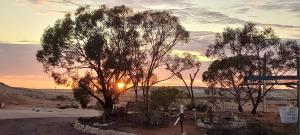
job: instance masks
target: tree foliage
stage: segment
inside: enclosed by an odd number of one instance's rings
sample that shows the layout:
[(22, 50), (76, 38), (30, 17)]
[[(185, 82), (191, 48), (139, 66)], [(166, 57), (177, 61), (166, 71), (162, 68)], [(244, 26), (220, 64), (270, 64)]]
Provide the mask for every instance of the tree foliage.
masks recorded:
[(74, 17), (67, 13), (65, 18), (57, 21), (52, 27), (48, 27), (44, 32), (41, 42), (43, 48), (37, 52), (37, 60), (43, 64), (45, 72), (50, 73), (56, 83), (64, 85), (69, 85), (82, 79), (90, 88), (89, 94), (93, 97), (97, 99), (104, 109), (111, 110), (113, 104), (118, 98), (120, 94), (117, 89), (116, 84), (121, 81), (127, 83), (134, 83), (134, 85), (141, 84), (148, 91), (150, 86), (158, 82), (157, 76), (155, 76), (154, 71), (160, 64), (161, 59), (170, 51), (175, 44), (188, 40), (188, 33), (179, 23), (178, 18), (165, 11), (146, 11), (138, 13), (133, 12), (131, 9), (124, 6), (117, 6), (112, 8), (102, 7), (93, 10), (88, 7), (81, 7), (77, 9)]
[(238, 105), (238, 107), (239, 111), (243, 111), (243, 110), (242, 106), (249, 100), (247, 100), (243, 102), (241, 98), (242, 95), (245, 95), (245, 89), (243, 86), (244, 81), (244, 77), (249, 75), (254, 69), (255, 68), (252, 64), (250, 59), (246, 56), (240, 56), (235, 56), (213, 61), (213, 63), (209, 66), (208, 70), (203, 73), (202, 77), (203, 81), (207, 83), (209, 87), (213, 87), (218, 86), (226, 90), (235, 97), (235, 100)]
[[(118, 98), (118, 94), (115, 94), (116, 88), (116, 84), (121, 80), (126, 80), (130, 71), (132, 70), (133, 56), (138, 52), (141, 45), (140, 40), (140, 34), (137, 29), (138, 22), (141, 19), (136, 19), (131, 9), (124, 6), (120, 6), (109, 9), (102, 5), (100, 9), (92, 10), (88, 7), (81, 7), (77, 9), (73, 20), (70, 14), (67, 14), (64, 19), (57, 21), (53, 27), (49, 27), (46, 29), (42, 38), (42, 50), (38, 51), (37, 56), (37, 60), (42, 63), (43, 63), (45, 71), (52, 74), (52, 76), (58, 84), (70, 85), (72, 83), (84, 77), (85, 79), (95, 91), (89, 93), (94, 97), (106, 108), (112, 108), (113, 101)], [(99, 97), (104, 96), (104, 101)]]
[[(181, 43), (185, 43), (189, 41), (189, 32), (186, 31), (180, 23), (177, 17), (170, 14), (170, 12), (164, 11), (146, 11), (140, 14), (145, 18), (142, 22), (141, 27), (143, 30), (143, 40), (145, 44), (145, 48), (142, 50), (145, 50), (146, 57), (141, 78), (140, 83), (141, 84), (144, 96), (144, 100), (147, 107), (149, 100), (149, 91), (151, 86), (165, 80), (170, 79), (173, 75), (167, 78), (159, 80), (155, 74), (155, 70), (164, 65), (163, 61), (167, 54), (171, 52), (172, 48), (177, 44)], [(149, 110), (148, 106), (145, 110)]]
[(90, 87), (86, 86), (87, 85), (83, 82), (85, 81), (79, 81), (77, 85), (78, 86), (72, 86), (74, 87), (73, 89), (73, 93), (75, 98), (80, 104), (82, 108), (87, 108), (88, 103), (90, 102), (90, 97), (89, 92), (90, 90), (91, 92)]
[(163, 87), (152, 91), (150, 97), (150, 103), (152, 108), (150, 109), (156, 110), (160, 108), (164, 108), (164, 110), (167, 110), (170, 105), (174, 102), (175, 102), (177, 97), (180, 92), (178, 89), (174, 88), (167, 87)]
[[(274, 32), (271, 28), (266, 28), (260, 29), (253, 23), (247, 23), (241, 28), (226, 28), (223, 33), (218, 33), (216, 36), (215, 44), (209, 46), (207, 50), (206, 55), (210, 57), (215, 57), (219, 59), (211, 64), (207, 72), (203, 75), (204, 81), (210, 82), (212, 84), (229, 89), (233, 89), (234, 91), (233, 95), (239, 100), (244, 92), (251, 101), (253, 106), (252, 113), (256, 113), (257, 106), (265, 95), (274, 88), (274, 85), (269, 85), (264, 92), (262, 86), (262, 81), (256, 81), (259, 85), (246, 85), (245, 77), (251, 75), (284, 75), (290, 68), (287, 64), (291, 62), (291, 57), (286, 57), (282, 55), (291, 51), (286, 45)], [(268, 82), (275, 82), (278, 80), (272, 80)]]
[[(173, 74), (183, 82), (186, 88), (191, 99), (191, 104), (193, 108), (194, 106), (194, 98), (193, 85), (196, 77), (200, 69), (201, 63), (197, 55), (194, 55), (190, 53), (185, 52), (182, 57), (177, 55), (170, 55), (166, 58), (165, 63), (166, 65), (166, 69), (172, 72), (172, 74)], [(184, 72), (190, 72), (188, 73), (189, 77), (189, 81), (190, 81), (188, 84), (187, 80), (184, 76)]]

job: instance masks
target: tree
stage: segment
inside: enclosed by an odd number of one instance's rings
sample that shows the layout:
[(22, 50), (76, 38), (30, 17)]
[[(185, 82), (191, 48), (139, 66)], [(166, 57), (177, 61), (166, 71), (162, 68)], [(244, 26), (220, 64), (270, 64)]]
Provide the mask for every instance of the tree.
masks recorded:
[[(288, 69), (295, 71), (297, 70), (297, 64), (295, 59), (298, 57), (300, 57), (300, 45), (296, 42), (298, 41), (292, 40), (288, 40), (286, 41), (281, 43), (278, 50), (279, 60), (277, 61), (280, 61), (285, 62), (284, 66)], [(283, 63), (278, 63), (281, 64)]]
[(86, 86), (86, 82), (85, 84), (84, 80), (80, 80), (77, 84), (76, 86), (72, 86), (74, 87), (73, 89), (73, 93), (76, 100), (80, 103), (82, 108), (87, 108), (88, 103), (90, 102), (90, 98), (89, 91), (91, 91), (89, 86)]
[[(42, 50), (38, 51), (37, 56), (37, 60), (43, 64), (45, 72), (50, 73), (57, 84), (69, 85), (83, 78), (91, 90), (89, 94), (99, 102), (105, 110), (111, 111), (113, 104), (118, 98), (120, 94), (117, 86), (118, 82), (135, 83), (137, 79), (146, 93), (145, 100), (148, 104), (148, 93), (151, 86), (159, 82), (153, 71), (161, 66), (163, 57), (178, 43), (183, 42), (188, 40), (189, 35), (179, 23), (178, 18), (165, 11), (147, 11), (135, 13), (130, 9), (124, 6), (119, 6), (112, 8), (108, 8), (102, 6), (98, 9), (92, 10), (88, 7), (81, 7), (76, 10), (74, 21), (69, 13), (65, 18), (57, 21), (53, 27), (48, 27), (45, 31), (42, 38)], [(135, 66), (142, 63), (144, 67)], [(132, 74), (132, 71), (136, 71), (138, 74)]]
[(134, 57), (135, 61), (133, 61), (132, 69), (133, 69), (129, 74), (130, 79), (132, 83), (133, 87), (132, 87), (135, 93), (135, 101), (138, 102), (138, 87), (142, 79), (144, 73), (145, 73), (144, 69), (145, 63), (143, 60), (147, 59), (145, 57), (145, 53), (137, 50), (137, 52), (141, 52), (139, 53), (134, 53), (136, 54), (132, 57)]
[(55, 25), (46, 29), (43, 35), (41, 43), (43, 48), (37, 52), (37, 60), (43, 64), (45, 72), (50, 73), (57, 84), (68, 85), (79, 80), (83, 79), (86, 84), (85, 86), (89, 86), (89, 94), (94, 98), (109, 112), (112, 108), (114, 101), (118, 99), (120, 92), (118, 89), (117, 84), (121, 81), (129, 84), (129, 74), (132, 70), (132, 62), (137, 60), (133, 56), (141, 51), (140, 34), (138, 31), (138, 27), (140, 19), (136, 17), (132, 10), (124, 6), (119, 6), (112, 8), (108, 8), (102, 6), (98, 9), (92, 10), (88, 7), (81, 7), (77, 9), (73, 20), (70, 14), (66, 14), (65, 18), (60, 20), (56, 21)]
[[(146, 106), (147, 113), (149, 109), (149, 91), (151, 86), (165, 80), (169, 79), (175, 75), (170, 75), (170, 77), (164, 79), (158, 80), (158, 78), (155, 74), (154, 71), (160, 67), (164, 65), (163, 62), (164, 57), (169, 53), (176, 44), (188, 42), (189, 38), (189, 33), (180, 24), (178, 18), (172, 15), (166, 11), (147, 11), (140, 14), (143, 18), (143, 20), (141, 24), (143, 32), (143, 42), (145, 45), (144, 49), (146, 54), (146, 57), (144, 69), (140, 83), (144, 94), (144, 99)], [(148, 117), (148, 114), (145, 115)]]
[[(284, 56), (278, 54), (278, 47), (280, 46), (281, 40), (274, 32), (271, 28), (263, 28), (262, 30), (258, 29), (254, 23), (246, 23), (243, 28), (226, 28), (223, 33), (218, 33), (216, 36), (215, 44), (209, 46), (206, 55), (210, 57), (217, 57), (218, 59), (227, 61), (229, 57), (242, 56), (246, 56), (250, 61), (254, 69), (245, 72), (243, 68), (239, 69), (243, 76), (245, 77), (249, 75), (282, 75), (286, 73), (291, 68), (287, 68), (286, 65), (289, 61), (284, 61)], [(232, 79), (230, 84), (239, 84), (238, 87), (244, 87), (241, 89), (237, 89), (241, 92), (245, 92), (251, 101), (253, 107), (251, 113), (256, 114), (257, 107), (262, 100), (265, 95), (274, 88), (274, 84), (269, 86), (263, 91), (262, 81), (255, 82), (259, 85), (253, 85), (247, 84), (245, 79), (240, 80)], [(272, 81), (268, 82), (273, 83), (277, 82), (277, 79)], [(243, 66), (248, 66), (248, 64), (243, 62), (238, 64), (247, 64)], [(230, 67), (226, 68), (221, 69), (223, 70), (229, 70)], [(245, 83), (238, 83), (235, 81), (241, 81)]]
[(253, 70), (254, 70), (254, 64), (253, 66), (250, 60), (247, 56), (243, 56), (239, 55), (241, 56), (236, 56), (213, 61), (213, 63), (209, 66), (208, 70), (203, 73), (202, 77), (203, 81), (207, 83), (210, 88), (213, 88), (218, 87), (222, 89), (221, 93), (226, 90), (228, 92), (235, 97), (235, 101), (238, 105), (238, 109), (241, 113), (243, 110), (243, 105), (250, 100), (246, 100), (242, 101), (242, 95), (245, 95), (245, 89), (243, 86), (244, 81), (244, 77)]
[[(165, 63), (167, 68), (166, 69), (170, 71), (178, 78), (183, 82), (186, 88), (191, 99), (191, 106), (193, 107), (195, 106), (194, 99), (193, 85), (196, 77), (200, 69), (201, 63), (197, 55), (193, 55), (189, 53), (183, 53), (183, 57), (181, 57), (177, 55), (173, 56), (169, 55), (169, 57), (167, 57)], [(186, 71), (190, 71), (189, 76), (190, 83), (188, 85), (188, 83), (184, 77), (183, 72), (185, 72)]]

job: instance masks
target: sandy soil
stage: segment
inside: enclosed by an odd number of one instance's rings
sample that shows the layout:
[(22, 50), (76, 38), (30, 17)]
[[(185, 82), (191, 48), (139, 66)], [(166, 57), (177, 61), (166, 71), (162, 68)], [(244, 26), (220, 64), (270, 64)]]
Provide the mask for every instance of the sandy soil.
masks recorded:
[[(6, 104), (4, 109), (0, 109), (0, 135), (86, 135), (74, 130), (71, 126), (71, 123), (75, 121), (79, 117), (88, 117), (99, 116), (99, 112), (95, 110), (85, 109), (58, 109), (57, 107), (73, 104), (78, 105), (78, 104), (74, 99), (71, 91), (49, 90), (35, 90), (11, 87), (0, 83), (0, 103), (4, 103)], [(136, 128), (135, 126), (129, 127), (123, 127), (119, 130), (145, 135), (175, 135), (180, 132), (180, 128), (178, 124), (177, 126), (170, 126), (166, 128), (158, 128), (146, 129)], [(272, 125), (269, 127), (280, 127), (282, 124), (273, 121), (279, 121), (278, 108), (280, 106), (285, 106), (291, 103), (290, 100), (284, 100), (268, 100), (268, 114), (264, 113), (264, 117), (254, 118), (258, 120), (267, 119), (263, 120), (272, 123), (276, 123), (276, 125)], [(205, 130), (197, 127), (194, 121), (185, 121), (184, 128), (188, 135), (195, 135), (204, 134)], [(231, 109), (236, 110), (236, 105), (232, 102), (220, 104), (225, 110)], [(249, 111), (251, 104), (246, 104), (244, 107), (245, 111)], [(121, 99), (126, 101), (133, 97), (125, 96)], [(258, 110), (262, 111), (262, 105), (260, 105)], [(199, 102), (203, 103), (207, 100), (199, 100)], [(63, 100), (59, 98), (57, 97), (63, 97)]]
[[(180, 135), (181, 129), (180, 124), (178, 124), (175, 126), (171, 125), (167, 127), (161, 128), (150, 128), (148, 129), (144, 128), (126, 127), (121, 128), (118, 130), (134, 133), (141, 135)], [(196, 122), (191, 120), (185, 120), (183, 124), (183, 131), (187, 133), (189, 135), (200, 135), (205, 134), (205, 130), (201, 128), (197, 127), (198, 126), (194, 123)]]
[(80, 132), (73, 129), (71, 124), (77, 119), (75, 118), (31, 118), (29, 119), (18, 119), (0, 120), (0, 134), (3, 135), (91, 135), (89, 134), (84, 134)]
[(24, 108), (6, 109), (1, 109), (0, 112), (0, 119), (8, 119), (27, 118), (40, 118), (59, 117), (88, 117), (99, 116), (99, 112), (95, 110), (89, 109), (65, 109), (47, 108), (26, 108), (22, 107)]
[[(70, 125), (79, 117), (91, 117), (100, 115), (98, 111), (91, 109), (75, 109), (71, 108), (63, 109), (58, 109), (58, 107), (72, 104), (78, 105), (78, 103), (74, 100), (72, 92), (70, 91), (33, 90), (24, 88), (16, 88), (8, 86), (4, 84), (0, 83), (0, 103), (5, 103), (5, 107), (0, 109), (0, 135), (87, 135), (73, 129)], [(62, 99), (57, 97), (64, 97)]]

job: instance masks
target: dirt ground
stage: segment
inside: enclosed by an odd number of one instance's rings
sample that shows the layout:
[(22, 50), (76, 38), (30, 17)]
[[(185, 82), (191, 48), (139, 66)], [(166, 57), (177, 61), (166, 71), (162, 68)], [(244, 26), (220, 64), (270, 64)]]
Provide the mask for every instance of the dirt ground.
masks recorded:
[[(44, 91), (30, 90), (15, 88), (3, 85), (0, 84), (0, 101), (6, 104), (5, 108), (0, 110), (0, 135), (87, 135), (74, 130), (71, 126), (71, 123), (75, 121), (79, 117), (88, 117), (99, 116), (99, 112), (92, 110), (68, 108), (69, 109), (58, 109), (58, 105), (62, 106), (76, 103), (72, 97), (72, 92)], [(243, 106), (246, 112), (241, 114), (238, 114), (234, 103), (230, 102), (222, 104), (224, 109), (219, 110), (230, 110), (241, 118), (246, 119), (249, 123), (246, 128), (232, 130), (222, 129), (217, 129), (209, 133), (208, 135), (292, 135), (296, 134), (296, 124), (281, 124), (278, 112), (278, 107), (288, 105), (292, 102), (285, 100), (269, 100), (268, 103), (267, 113), (259, 113), (255, 116), (250, 115), (247, 111), (251, 108), (251, 104)], [(136, 124), (127, 125), (128, 121), (124, 121), (122, 126), (117, 127), (115, 130), (130, 132), (140, 135), (180, 135), (180, 124), (173, 126), (175, 119), (172, 119), (168, 126), (160, 128), (143, 128), (143, 126)], [(208, 133), (207, 129), (197, 127), (196, 122), (192, 119), (185, 119), (183, 128), (187, 133), (189, 135), (203, 135)], [(259, 106), (258, 111), (261, 111), (262, 106)], [(57, 97), (64, 97), (63, 100)], [(204, 102), (202, 99), (200, 103)], [(225, 115), (221, 113), (218, 115)], [(139, 118), (138, 121), (142, 121)]]
[(31, 118), (29, 119), (14, 119), (0, 120), (0, 135), (91, 135), (89, 134), (84, 134), (80, 132), (75, 130), (72, 126), (71, 123), (75, 121), (78, 118)]
[[(233, 111), (227, 111), (223, 112), (216, 113), (214, 117), (218, 119), (223, 120), (222, 118), (228, 118), (228, 116), (236, 116), (240, 119), (246, 120), (246, 127), (231, 129), (226, 128), (221, 126), (227, 123), (216, 123), (215, 127), (211, 129), (207, 129), (203, 128), (197, 126), (196, 122), (187, 111), (186, 116), (184, 119), (183, 130), (189, 135), (205, 135), (203, 134), (210, 135), (296, 135), (296, 124), (283, 124), (280, 122), (280, 118), (278, 114), (273, 112), (259, 112), (254, 116), (248, 112), (240, 113)], [(151, 125), (146, 125), (140, 122), (142, 118), (130, 116), (126, 116), (117, 121), (112, 122), (112, 126), (106, 127), (99, 127), (106, 129), (134, 133), (138, 135), (180, 135), (181, 130), (179, 122), (176, 126), (173, 126), (174, 120), (169, 121), (167, 125), (157, 125), (159, 126)], [(93, 127), (95, 123), (102, 123), (100, 118), (84, 118), (80, 120), (80, 121)], [(203, 114), (200, 118), (207, 118)], [(110, 123), (109, 121), (105, 123)]]
[[(170, 125), (168, 127), (160, 128), (150, 128), (148, 129), (142, 128), (126, 127), (120, 128), (118, 129), (124, 131), (128, 132), (135, 133), (139, 135), (180, 135), (181, 130), (179, 122), (176, 126)], [(205, 130), (198, 127), (197, 126), (194, 121), (186, 121), (184, 122), (183, 131), (184, 131), (188, 134), (186, 135), (203, 135), (205, 132)]]

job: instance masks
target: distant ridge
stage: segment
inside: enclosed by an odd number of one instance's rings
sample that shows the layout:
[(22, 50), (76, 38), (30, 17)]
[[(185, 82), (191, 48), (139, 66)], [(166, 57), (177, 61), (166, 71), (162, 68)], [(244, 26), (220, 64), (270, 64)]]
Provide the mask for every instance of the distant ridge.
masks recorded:
[(2, 82), (0, 82), (0, 86), (1, 85), (9, 87), (11, 87), (6, 84)]
[(69, 91), (67, 90), (72, 90), (70, 89), (65, 89), (59, 88), (61, 89), (49, 88), (32, 88), (20, 87), (16, 87), (5, 84), (7, 83), (0, 82), (0, 86), (5, 86), (11, 88), (19, 89), (31, 91), (32, 90), (53, 90), (57, 91), (61, 90), (65, 91), (65, 90)]

